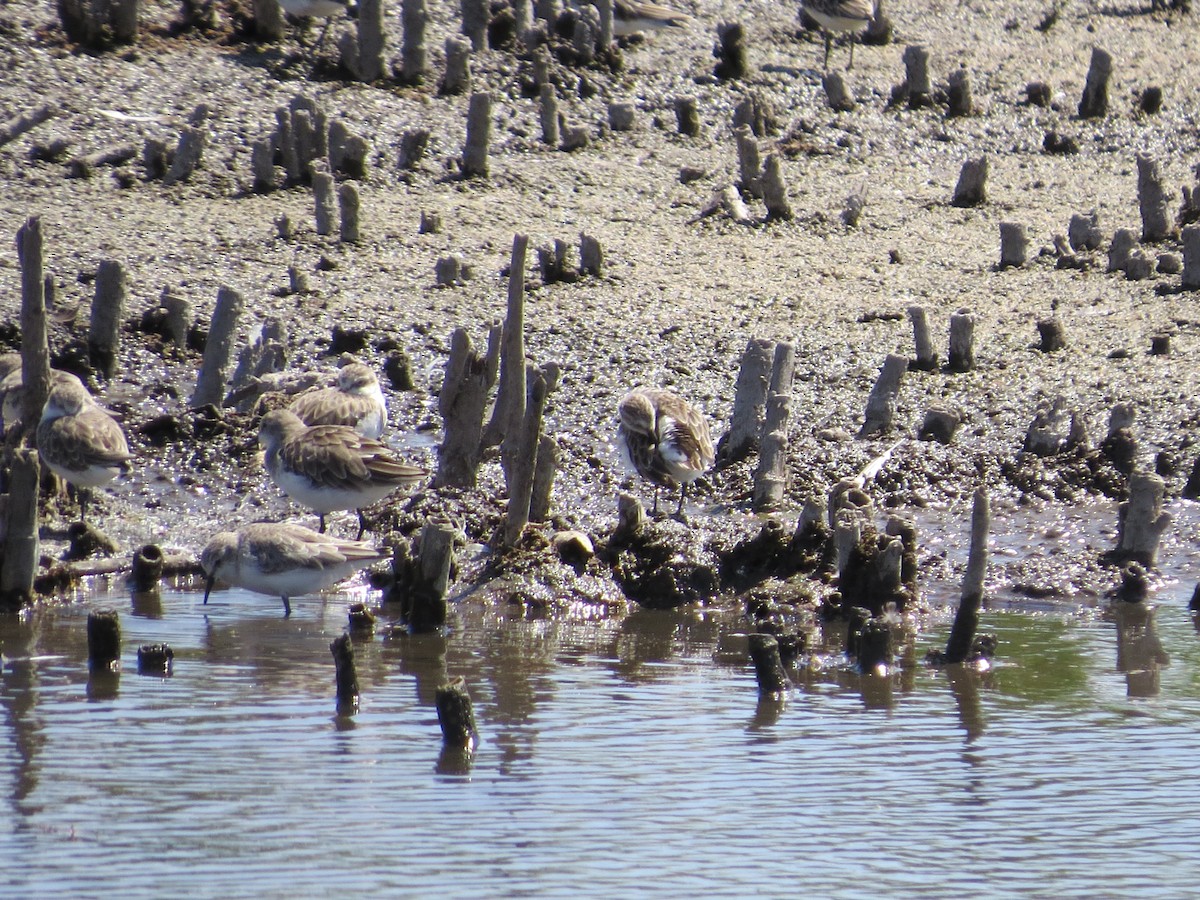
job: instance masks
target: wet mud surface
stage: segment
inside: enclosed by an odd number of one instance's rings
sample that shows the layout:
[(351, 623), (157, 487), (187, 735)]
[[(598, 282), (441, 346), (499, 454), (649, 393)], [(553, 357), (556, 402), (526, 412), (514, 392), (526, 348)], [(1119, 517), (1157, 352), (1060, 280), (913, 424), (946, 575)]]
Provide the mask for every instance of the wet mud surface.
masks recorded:
[[(795, 534), (802, 507), (895, 447), (867, 490), (881, 530), (888, 515), (938, 519), (937, 531), (917, 529), (918, 579), (948, 584), (961, 577), (973, 491), (986, 487), (997, 510), (1039, 510), (1050, 529), (1062, 510), (1095, 505), (1112, 518), (1134, 471), (1158, 471), (1170, 502), (1190, 493), (1198, 404), (1194, 361), (1200, 317), (1177, 272), (1187, 212), (1175, 198), (1194, 183), (1196, 108), (1189, 16), (1175, 10), (1063, 8), (1047, 26), (1047, 9), (1027, 1), (1001, 9), (919, 3), (892, 11), (894, 42), (858, 49), (847, 83), (858, 104), (852, 112), (830, 110), (821, 85), (821, 38), (800, 28), (793, 5), (686, 4), (694, 22), (621, 47), (619, 63), (584, 65), (560, 52), (550, 69), (565, 121), (587, 126), (589, 144), (569, 152), (542, 143), (531, 59), (507, 45), (472, 57), (472, 87), (494, 97), (489, 177), (460, 176), (468, 97), (437, 94), (442, 40), (457, 31), (457, 7), (430, 3), (431, 76), (425, 85), (361, 84), (294, 43), (255, 44), (238, 9), (218, 5), (214, 29), (175, 29), (176, 9), (151, 6), (137, 47), (91, 55), (67, 43), (48, 4), (22, 2), (0, 10), (0, 112), (9, 116), (49, 101), (53, 117), (0, 149), (0, 230), (12, 236), (29, 216), (41, 216), (54, 295), (50, 345), (56, 365), (78, 371), (122, 422), (138, 460), (133, 474), (96, 498), (97, 521), (125, 552), (146, 543), (195, 554), (212, 531), (260, 519), (305, 518), (267, 479), (254, 441), (259, 411), (283, 400), (280, 390), (218, 408), (187, 409), (218, 288), (231, 286), (246, 298), (239, 348), (271, 320), (285, 329), (286, 391), (330, 381), (339, 355), (348, 350), (377, 369), (392, 411), (386, 441), (433, 471), (442, 428), (436, 405), (453, 329), (465, 327), (478, 347), (503, 313), (513, 234), (529, 233), (531, 249), (566, 243), (571, 274), (527, 270), (526, 351), (533, 361), (562, 368), (544, 419), (561, 457), (551, 516), (506, 554), (496, 551), (506, 492), (497, 458), (485, 457), (475, 490), (422, 490), (367, 511), (375, 534), (414, 538), (430, 516), (461, 530), (454, 593), (538, 606), (717, 603), (816, 605), (836, 592), (828, 545)], [(752, 337), (796, 345), (784, 500), (769, 518), (750, 509), (757, 455), (712, 472), (697, 484), (684, 523), (660, 517), (635, 536), (617, 534), (616, 493), (631, 490), (649, 507), (653, 492), (623, 470), (615, 450), (616, 400), (633, 385), (669, 386), (709, 415), (715, 439), (728, 429), (741, 354)], [(298, 183), (260, 194), (251, 186), (250, 149), (294, 98), (303, 96), (367, 141), (358, 242), (315, 232), (311, 188)], [(715, 190), (738, 181), (732, 109), (749, 96), (766, 107), (761, 153), (779, 153), (794, 217), (770, 220), (761, 201), (748, 196), (749, 223), (703, 212)], [(1121, 580), (1099, 543), (1082, 552), (994, 558), (991, 589), (1057, 603), (1093, 602)], [(1157, 262), (1141, 278), (1106, 270), (1114, 230), (1139, 228), (1137, 153), (1159, 162), (1176, 228), (1140, 251)], [(127, 290), (115, 377), (100, 380), (87, 366), (86, 334), (98, 263), (109, 258), (125, 266)], [(914, 356), (909, 306), (926, 308), (939, 361), (905, 372), (889, 433), (857, 439), (869, 392), (888, 353)], [(152, 138), (172, 148), (197, 105), (206, 105), (204, 160), (188, 180), (168, 185), (148, 168), (141, 149)], [(908, 44), (930, 48), (934, 102), (919, 109), (892, 102)], [(1107, 114), (1083, 119), (1076, 110), (1094, 45), (1117, 55)], [(750, 71), (741, 79), (718, 79), (711, 50), (719, 21), (745, 21)], [(0, 344), (19, 346), (20, 271), (12, 243), (0, 260)], [(157, 312), (164, 289), (188, 299), (196, 320), (182, 348), (161, 339)], [(975, 317), (974, 366), (964, 372), (947, 367), (947, 320), (964, 308)], [(991, 162), (986, 202), (968, 209), (950, 204), (962, 163), (983, 154)], [(1074, 214), (1095, 212), (1102, 242), (1064, 255), (1053, 248)], [(1031, 241), (1025, 266), (999, 268), (999, 223), (1022, 223)], [(46, 500), (46, 552), (59, 553), (76, 512), (68, 500)], [(975, 93), (973, 115), (947, 116), (946, 79), (965, 66)], [(427, 157), (411, 169), (397, 164), (404, 134), (419, 126), (430, 131)], [(138, 149), (130, 159), (83, 173), (71, 160), (123, 143)], [(584, 232), (604, 247), (603, 275), (579, 274), (575, 247)], [(960, 423), (947, 443), (922, 429), (930, 407), (951, 409)], [(445, 257), (458, 256), (471, 276), (442, 287), (434, 272)], [(675, 100), (696, 99), (699, 132), (679, 134)], [(611, 131), (608, 106), (633, 103), (634, 128)], [(1062, 347), (1047, 352), (1038, 328), (1049, 318), (1061, 325)], [(1133, 411), (1128, 427), (1109, 433), (1116, 406)], [(1153, 114), (1139, 101), (1151, 87), (1165, 98)], [(1030, 102), (1033, 81), (1048, 85), (1045, 106)], [(864, 199), (853, 223), (844, 215), (849, 194)], [(1190, 552), (1187, 535), (1174, 536), (1173, 552)]]

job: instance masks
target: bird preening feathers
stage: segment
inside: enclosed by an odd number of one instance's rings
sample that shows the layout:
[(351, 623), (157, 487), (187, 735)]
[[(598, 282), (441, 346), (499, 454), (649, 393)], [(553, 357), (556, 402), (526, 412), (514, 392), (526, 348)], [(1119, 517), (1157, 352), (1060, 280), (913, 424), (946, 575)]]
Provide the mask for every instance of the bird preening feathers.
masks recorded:
[(618, 435), (621, 452), (628, 466), (656, 486), (654, 512), (657, 512), (658, 487), (680, 487), (680, 497), (676, 515), (682, 514), (687, 485), (701, 477), (714, 461), (715, 455), (707, 420), (703, 414), (681, 397), (671, 391), (650, 388), (633, 391), (625, 395), (618, 404), (619, 424)]

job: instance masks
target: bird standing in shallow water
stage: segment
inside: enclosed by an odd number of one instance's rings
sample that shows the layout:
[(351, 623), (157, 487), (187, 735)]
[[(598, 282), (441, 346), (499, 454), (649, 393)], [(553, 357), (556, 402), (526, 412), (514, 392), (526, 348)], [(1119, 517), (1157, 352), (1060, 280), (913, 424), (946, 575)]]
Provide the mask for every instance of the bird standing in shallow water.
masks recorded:
[(714, 463), (715, 455), (707, 420), (696, 408), (674, 393), (663, 389), (643, 389), (630, 392), (618, 403), (619, 420), (618, 436), (623, 458), (632, 469), (655, 485), (655, 499), (654, 512), (657, 513), (658, 487), (680, 486), (680, 497), (676, 515), (682, 514), (687, 485), (701, 476)]
[(337, 510), (358, 510), (361, 537), (366, 528), (362, 509), (402, 487), (414, 485), (428, 474), (424, 469), (404, 463), (387, 446), (376, 440), (364, 437), (349, 427), (336, 425), (307, 427), (291, 409), (279, 409), (266, 414), (260, 423), (259, 440), (265, 450), (265, 465), (270, 476), (284, 492), (320, 515), (320, 534), (325, 532), (325, 514)]
[(53, 382), (36, 432), (37, 446), (41, 460), (56, 474), (78, 489), (81, 519), (86, 520), (87, 490), (106, 484), (128, 467), (128, 462), (133, 458), (120, 425), (97, 404), (80, 381), (74, 376)]
[(207, 577), (204, 604), (217, 580), (258, 593), (281, 596), (287, 616), (291, 614), (290, 597), (322, 591), (372, 563), (387, 557), (388, 553), (367, 543), (325, 536), (302, 526), (288, 523), (254, 523), (234, 532), (220, 532), (212, 538), (201, 553), (200, 562)]
[(851, 33), (850, 55), (847, 69), (852, 68), (854, 43), (856, 34), (866, 29), (875, 14), (875, 7), (872, 0), (803, 0), (801, 10), (821, 26), (825, 41), (824, 67), (827, 72), (833, 32)]

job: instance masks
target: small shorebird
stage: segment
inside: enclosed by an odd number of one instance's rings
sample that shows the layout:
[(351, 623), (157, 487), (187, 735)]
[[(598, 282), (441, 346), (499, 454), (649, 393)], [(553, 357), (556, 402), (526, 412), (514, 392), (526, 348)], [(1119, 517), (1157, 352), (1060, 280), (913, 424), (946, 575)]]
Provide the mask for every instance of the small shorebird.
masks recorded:
[(375, 374), (369, 367), (361, 363), (351, 361), (344, 364), (338, 372), (336, 386), (305, 391), (292, 402), (289, 408), (307, 425), (342, 425), (351, 427), (365, 437), (379, 439), (386, 425), (387, 417), (386, 400)]
[(37, 447), (41, 460), (56, 474), (78, 489), (81, 519), (86, 518), (87, 490), (108, 483), (127, 467), (132, 457), (124, 434), (119, 424), (99, 406), (77, 378), (71, 376), (52, 384), (36, 433)]
[(333, 17), (339, 17), (348, 11), (348, 3), (344, 0), (279, 0), (280, 5), (285, 12), (298, 19), (324, 18), (326, 22), (316, 44), (318, 48), (322, 46), (332, 22)]
[(715, 456), (707, 419), (687, 401), (670, 391), (659, 389), (642, 389), (627, 393), (618, 404), (619, 420), (618, 437), (623, 457), (627, 465), (655, 485), (654, 513), (657, 513), (658, 487), (680, 486), (680, 499), (676, 514), (681, 516), (687, 485), (702, 476), (713, 463)]
[(387, 557), (388, 553), (367, 543), (326, 536), (299, 525), (288, 523), (254, 523), (236, 531), (222, 532), (213, 536), (201, 553), (200, 563), (207, 576), (204, 604), (217, 580), (258, 593), (281, 596), (286, 616), (291, 614), (290, 598), (321, 591), (348, 577), (360, 569)]
[(325, 515), (336, 510), (358, 510), (360, 539), (366, 527), (362, 509), (402, 487), (414, 485), (428, 474), (424, 469), (404, 463), (385, 445), (375, 439), (363, 437), (348, 426), (332, 425), (308, 427), (289, 408), (266, 413), (260, 422), (259, 441), (265, 450), (265, 466), (272, 479), (286, 494), (320, 515), (320, 534), (325, 531)]
[[(0, 381), (0, 434), (6, 433), (9, 429), (20, 425), (25, 395), (22, 368), (19, 366), (6, 374)], [(83, 387), (82, 381), (75, 375), (66, 371), (50, 369), (51, 387), (57, 384), (69, 382)]]
[(847, 70), (852, 68), (855, 35), (866, 28), (875, 14), (875, 7), (872, 0), (802, 0), (802, 11), (818, 23), (824, 35), (825, 45), (824, 67), (827, 72), (833, 32), (851, 33), (850, 54)]
[(686, 27), (691, 21), (691, 17), (677, 10), (661, 5), (633, 0), (613, 0), (613, 32), (616, 37), (624, 37), (637, 32), (663, 29), (669, 27)]

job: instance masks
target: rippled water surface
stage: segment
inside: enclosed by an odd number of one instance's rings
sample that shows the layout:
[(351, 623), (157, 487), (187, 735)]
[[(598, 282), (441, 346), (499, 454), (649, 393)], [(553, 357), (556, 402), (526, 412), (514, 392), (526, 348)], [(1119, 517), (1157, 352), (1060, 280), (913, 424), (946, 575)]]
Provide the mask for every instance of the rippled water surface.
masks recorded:
[[(1186, 608), (1192, 585), (1180, 579), (1155, 594), (1156, 621), (1130, 623), (1119, 647), (1116, 625), (1093, 612), (985, 613), (983, 626), (1000, 638), (998, 665), (991, 673), (946, 673), (914, 663), (887, 677), (864, 677), (830, 664), (806, 672), (785, 704), (761, 702), (734, 623), (695, 613), (636, 612), (616, 620), (563, 621), (464, 607), (450, 637), (369, 636), (355, 641), (362, 700), (357, 716), (335, 716), (330, 641), (345, 631), (348, 593), (301, 599), (287, 620), (278, 601), (236, 591), (216, 592), (207, 608), (196, 591), (164, 592), (160, 601), (115, 593), (0, 620), (0, 648), (8, 658), (0, 682), (0, 788), (7, 803), (0, 821), (0, 893), (6, 896), (491, 896), (1182, 896), (1195, 894), (1196, 767), (1200, 756), (1200, 637)], [(461, 674), (470, 686), (482, 739), (472, 761), (443, 752), (433, 699), (437, 685)], [(119, 609), (125, 651), (119, 675), (88, 675), (86, 612), (99, 606)], [(176, 652), (172, 676), (138, 675), (136, 647), (166, 641)], [(945, 643), (947, 622), (918, 635), (911, 660)]]

